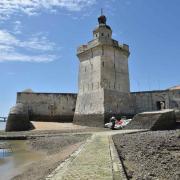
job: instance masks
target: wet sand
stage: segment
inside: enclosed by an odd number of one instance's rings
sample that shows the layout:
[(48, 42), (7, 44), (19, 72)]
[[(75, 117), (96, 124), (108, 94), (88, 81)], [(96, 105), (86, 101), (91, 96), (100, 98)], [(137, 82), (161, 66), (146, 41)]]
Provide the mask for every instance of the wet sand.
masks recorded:
[[(16, 148), (21, 147), (22, 149), (14, 151), (14, 153), (12, 157), (8, 157), (9, 161), (8, 165), (7, 163), (7, 158), (2, 158), (1, 161), (1, 165), (4, 164), (7, 173), (4, 174), (3, 178), (6, 177), (6, 180), (10, 179), (19, 180), (23, 180), (25, 179), (30, 180), (34, 180), (43, 179), (49, 175), (58, 165), (66, 159), (76, 150), (80, 147), (80, 145), (91, 135), (84, 135), (86, 134), (78, 135), (79, 134), (75, 135), (68, 134), (66, 135), (51, 136), (41, 137), (31, 137), (27, 140), (26, 141), (22, 141), (20, 142), (24, 142), (24, 146), (27, 146), (24, 149), (20, 146), (18, 146), (16, 141), (10, 141), (10, 144), (11, 148), (18, 147)], [(15, 158), (17, 162), (16, 163), (11, 159), (13, 159)], [(5, 147), (8, 143), (6, 145), (2, 145), (4, 149)], [(1, 175), (3, 175), (3, 172), (1, 172)], [(13, 142), (15, 146), (12, 145)], [(28, 150), (28, 155), (27, 153)], [(9, 168), (8, 170), (6, 169)]]
[(41, 159), (45, 156), (45, 153), (38, 151), (37, 151), (30, 149), (25, 140), (16, 140), (14, 141), (1, 141), (0, 144), (0, 148), (3, 153), (1, 153), (0, 160), (0, 172), (1, 176), (0, 178), (1, 180), (3, 176), (3, 180), (8, 180), (10, 179), (19, 173), (23, 171), (24, 167), (35, 161), (37, 161)]
[(27, 142), (30, 148), (39, 152), (43, 152), (47, 155), (44, 158), (39, 161), (34, 162), (34, 163), (29, 165), (23, 172), (23, 173), (13, 178), (15, 180), (25, 180), (23, 179), (30, 180), (34, 180), (43, 179), (49, 175), (57, 166), (71, 155), (74, 151), (78, 149), (83, 142), (90, 136), (88, 135), (61, 135), (63, 136), (58, 136), (44, 137), (29, 139)]
[(43, 179), (49, 175), (56, 167), (66, 159), (85, 142), (86, 139), (94, 132), (108, 131), (108, 129), (82, 126), (75, 125), (71, 123), (66, 123), (44, 122), (32, 122), (35, 128), (34, 130), (30, 131), (12, 132), (8, 132), (0, 131), (0, 139), (18, 139), (22, 137), (26, 140), (26, 145), (28, 146), (28, 150), (39, 153), (44, 155), (43, 157), (32, 162), (29, 162), (29, 164), (25, 164), (21, 166), (19, 171), (15, 173), (12, 179), (17, 180), (23, 180), (25, 179), (30, 180), (34, 180)]

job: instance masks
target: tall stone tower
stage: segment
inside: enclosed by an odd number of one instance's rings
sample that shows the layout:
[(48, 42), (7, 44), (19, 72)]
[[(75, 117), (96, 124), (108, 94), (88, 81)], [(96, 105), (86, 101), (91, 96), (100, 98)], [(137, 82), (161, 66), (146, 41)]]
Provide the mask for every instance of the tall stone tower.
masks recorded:
[(79, 90), (77, 98), (75, 113), (74, 118), (74, 123), (84, 125), (95, 126), (99, 126), (103, 127), (105, 122), (109, 121), (110, 116), (115, 116), (126, 115), (131, 114), (130, 93), (129, 77), (128, 64), (128, 57), (130, 53), (128, 45), (123, 44), (119, 44), (118, 41), (112, 39), (112, 32), (111, 27), (106, 24), (106, 18), (103, 14), (98, 18), (99, 26), (93, 30), (93, 40), (89, 42), (85, 45), (80, 46), (77, 50), (77, 55), (79, 59), (80, 63), (79, 74)]

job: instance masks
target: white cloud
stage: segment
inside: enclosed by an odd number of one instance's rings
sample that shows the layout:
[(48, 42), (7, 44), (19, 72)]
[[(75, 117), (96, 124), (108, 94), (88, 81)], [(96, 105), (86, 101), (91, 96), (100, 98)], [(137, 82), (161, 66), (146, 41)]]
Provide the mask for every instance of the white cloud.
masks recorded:
[(7, 47), (10, 46), (24, 48), (35, 50), (45, 51), (49, 51), (54, 50), (55, 46), (55, 43), (50, 42), (45, 36), (40, 37), (37, 35), (32, 36), (31, 38), (25, 41), (22, 41), (18, 39), (12, 34), (5, 30), (0, 30), (0, 46), (1, 48), (7, 46)]
[[(55, 46), (56, 46), (55, 43), (49, 41), (45, 36), (41, 36), (38, 34), (35, 35), (25, 41), (19, 40), (17, 37), (5, 30), (0, 30), (0, 62), (8, 61), (12, 61), (31, 62), (50, 62), (56, 59), (57, 58), (56, 56), (51, 54), (56, 49)], [(23, 49), (25, 51), (22, 51), (27, 53), (25, 54), (19, 53), (18, 51)], [(37, 54), (38, 52), (38, 56)], [(42, 54), (43, 52), (43, 56)]]
[(13, 33), (16, 34), (21, 34), (22, 33), (21, 28), (22, 30), (22, 25), (20, 21), (15, 21), (14, 24), (14, 28)]
[(30, 56), (32, 55), (27, 55), (19, 53), (13, 52), (9, 52), (7, 53), (0, 53), (0, 62), (14, 61), (25, 62), (50, 62), (54, 61), (57, 57), (54, 55), (36, 55)]
[(42, 9), (50, 10), (50, 12), (53, 12), (60, 8), (63, 8), (70, 11), (79, 11), (96, 3), (97, 0), (1, 0), (0, 3), (0, 19), (7, 19), (10, 15), (21, 12), (31, 16), (32, 15), (36, 15), (40, 12), (38, 11)]
[[(23, 28), (22, 23), (19, 21), (12, 22), (14, 26), (11, 32), (4, 29), (0, 29), (0, 62), (10, 61), (35, 62), (49, 62), (58, 58), (53, 53), (60, 48), (56, 48), (56, 44), (48, 40), (46, 36), (42, 34), (36, 34), (30, 37), (25, 39), (20, 39), (16, 37), (22, 36)], [(68, 13), (75, 11), (79, 11), (91, 6), (97, 2), (97, 0), (0, 0), (0, 21), (3, 22), (9, 18), (18, 14), (24, 14), (30, 16), (37, 15), (46, 10), (50, 13), (57, 13), (60, 9), (64, 9), (68, 10)]]

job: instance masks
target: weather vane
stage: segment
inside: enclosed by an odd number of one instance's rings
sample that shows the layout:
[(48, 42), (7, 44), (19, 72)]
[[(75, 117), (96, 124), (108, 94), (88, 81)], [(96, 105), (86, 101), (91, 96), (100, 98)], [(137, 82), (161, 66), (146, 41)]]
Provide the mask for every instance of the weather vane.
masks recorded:
[(103, 15), (103, 8), (101, 8), (101, 15)]

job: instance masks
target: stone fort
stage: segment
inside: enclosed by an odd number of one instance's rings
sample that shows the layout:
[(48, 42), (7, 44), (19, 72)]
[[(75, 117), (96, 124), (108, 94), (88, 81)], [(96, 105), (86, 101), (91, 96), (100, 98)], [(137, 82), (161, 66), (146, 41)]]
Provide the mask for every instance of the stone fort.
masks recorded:
[[(77, 94), (65, 93), (37, 93), (30, 91), (18, 92), (17, 95), (16, 105), (9, 113), (14, 114), (14, 118), (19, 118), (22, 113), (26, 113), (26, 117), (31, 121), (45, 121), (68, 122), (73, 122), (76, 124), (92, 126), (103, 127), (104, 123), (108, 122), (111, 116), (117, 116), (115, 117), (124, 116), (131, 117), (138, 113), (149, 111), (154, 111), (162, 109), (180, 109), (180, 87), (176, 87), (165, 90), (138, 92), (130, 92), (130, 88), (128, 64), (128, 58), (130, 54), (129, 46), (125, 44), (121, 44), (112, 38), (112, 32), (111, 27), (106, 24), (106, 17), (102, 14), (98, 19), (99, 24), (93, 31), (93, 40), (84, 45), (80, 46), (77, 50), (77, 55), (80, 61), (79, 68), (79, 78), (78, 82), (79, 90)], [(22, 108), (19, 111), (15, 110), (18, 106)]]

